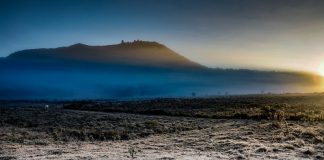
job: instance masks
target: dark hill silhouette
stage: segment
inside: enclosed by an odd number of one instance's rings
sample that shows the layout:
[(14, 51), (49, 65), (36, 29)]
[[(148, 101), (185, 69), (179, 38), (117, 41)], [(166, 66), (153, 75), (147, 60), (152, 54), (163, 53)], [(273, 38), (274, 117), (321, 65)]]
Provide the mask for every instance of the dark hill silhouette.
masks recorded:
[(205, 67), (197, 63), (191, 61), (183, 56), (180, 55), (163, 45), (156, 42), (140, 41), (136, 41), (132, 42), (121, 43), (116, 45), (96, 46), (90, 46), (83, 44), (79, 43), (67, 47), (63, 47), (50, 49), (34, 49), (19, 51), (12, 54), (7, 57), (7, 59), (14, 60), (44, 60), (42, 61), (51, 60), (73, 60), (89, 62), (98, 62), (111, 64), (128, 65), (144, 66), (148, 67), (187, 68), (205, 68)]

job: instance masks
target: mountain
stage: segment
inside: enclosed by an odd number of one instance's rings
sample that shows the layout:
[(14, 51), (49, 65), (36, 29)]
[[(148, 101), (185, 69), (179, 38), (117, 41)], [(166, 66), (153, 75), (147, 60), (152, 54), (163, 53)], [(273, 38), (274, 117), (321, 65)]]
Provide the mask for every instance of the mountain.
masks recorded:
[(115, 45), (97, 46), (91, 46), (83, 44), (75, 44), (67, 47), (63, 47), (48, 49), (32, 49), (15, 52), (7, 57), (0, 59), (0, 99), (78, 99), (111, 98), (168, 97), (174, 97), (196, 95), (204, 96), (209, 95), (216, 95), (239, 94), (264, 93), (270, 92), (274, 93), (291, 92), (309, 92), (320, 91), (323, 79), (319, 76), (310, 73), (290, 72), (256, 71), (254, 70), (212, 69), (191, 61), (163, 45), (156, 42), (140, 41), (124, 42)]
[(199, 64), (191, 61), (183, 56), (180, 55), (163, 45), (156, 42), (140, 41), (136, 41), (132, 42), (123, 42), (119, 44), (115, 45), (97, 46), (90, 46), (83, 44), (78, 43), (67, 47), (63, 47), (50, 49), (34, 49), (19, 51), (12, 54), (7, 57), (7, 59), (12, 60), (37, 61), (51, 61), (55, 60), (62, 61), (62, 60), (69, 61), (76, 61), (101, 63), (110, 64), (127, 65), (149, 67), (176, 68), (198, 69), (207, 68)]

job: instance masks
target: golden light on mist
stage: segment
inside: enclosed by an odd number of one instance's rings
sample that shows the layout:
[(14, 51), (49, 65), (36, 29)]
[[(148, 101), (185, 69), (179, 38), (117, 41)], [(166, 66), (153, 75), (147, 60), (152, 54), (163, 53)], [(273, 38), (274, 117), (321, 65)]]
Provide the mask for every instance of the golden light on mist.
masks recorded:
[(324, 77), (324, 62), (322, 62), (318, 67), (317, 71), (319, 75), (322, 75), (320, 76)]

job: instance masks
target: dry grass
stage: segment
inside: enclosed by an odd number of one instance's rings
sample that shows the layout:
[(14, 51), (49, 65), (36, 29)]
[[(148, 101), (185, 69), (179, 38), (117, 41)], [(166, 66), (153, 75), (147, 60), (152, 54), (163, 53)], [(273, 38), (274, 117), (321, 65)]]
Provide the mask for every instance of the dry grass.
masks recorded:
[[(14, 156), (26, 159), (31, 156), (35, 159), (42, 159), (46, 158), (59, 159), (319, 159), (323, 158), (324, 148), (323, 142), (317, 141), (315, 137), (323, 137), (323, 123), (314, 123), (310, 124), (306, 122), (299, 124), (295, 122), (287, 122), (291, 132), (289, 136), (281, 133), (285, 132), (280, 128), (274, 127), (272, 122), (266, 121), (242, 120), (215, 120), (211, 126), (200, 130), (197, 129), (173, 133), (152, 135), (145, 138), (140, 138), (124, 141), (73, 141), (65, 143), (51, 143), (47, 145), (34, 145), (11, 143), (7, 143), (3, 144), (7, 151), (7, 156)], [(311, 129), (313, 134), (305, 136), (303, 133)], [(280, 139), (274, 138), (275, 135), (280, 135)]]
[(68, 109), (109, 112), (121, 112), (154, 115), (183, 116), (190, 117), (210, 118), (219, 119), (227, 118), (234, 119), (253, 119), (257, 120), (264, 119), (280, 119), (284, 116), (284, 120), (309, 121), (324, 121), (324, 94), (303, 94), (291, 95), (259, 95), (239, 96), (204, 98), (195, 98), (191, 99), (185, 98), (163, 99), (159, 99), (135, 101), (83, 101), (69, 102), (64, 104), (64, 108)]
[[(50, 109), (40, 108), (47, 102), (7, 102), (1, 104), (0, 115), (0, 160), (5, 159), (162, 159), (273, 159), (324, 159), (324, 124), (322, 120), (323, 109), (322, 104), (324, 100), (319, 100), (323, 95), (280, 95), (278, 96), (259, 96), (231, 97), (203, 99), (163, 99), (139, 101), (111, 102), (68, 102), (51, 103)], [(90, 110), (103, 111), (101, 112), (87, 111)], [(117, 111), (129, 113), (115, 113)]]
[(199, 121), (190, 121), (186, 118), (182, 117), (166, 118), (162, 116), (144, 116), (129, 114), (110, 114), (95, 112), (75, 111), (59, 109), (45, 110), (38, 108), (10, 108), (2, 109), (0, 116), (1, 131), (0, 132), (0, 140), (18, 143), (23, 143), (45, 145), (50, 142), (57, 141), (61, 141), (65, 142), (72, 141), (95, 141), (118, 140), (126, 140), (144, 137), (154, 134), (164, 134), (209, 127), (208, 126), (213, 120), (203, 119)]

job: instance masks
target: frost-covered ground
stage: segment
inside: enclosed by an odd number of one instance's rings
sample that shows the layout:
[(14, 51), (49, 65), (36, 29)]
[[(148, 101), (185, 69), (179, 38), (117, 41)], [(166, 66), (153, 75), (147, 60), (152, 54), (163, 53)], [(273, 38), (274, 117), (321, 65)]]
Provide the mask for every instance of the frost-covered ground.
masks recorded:
[[(143, 138), (133, 138), (129, 140), (109, 140), (103, 141), (93, 140), (81, 141), (77, 140), (63, 141), (54, 141), (50, 138), (42, 133), (36, 138), (15, 142), (3, 137), (8, 137), (12, 134), (23, 136), (23, 134), (30, 134), (30, 131), (21, 131), (22, 128), (5, 125), (0, 127), (0, 159), (117, 159), (146, 159), (150, 160), (155, 159), (231, 159), (324, 159), (324, 122), (305, 122), (289, 121), (288, 123), (282, 122), (262, 120), (263, 121), (245, 120), (232, 120), (228, 119), (210, 120), (195, 118), (183, 118), (178, 123), (186, 122), (197, 123), (209, 123), (208, 126), (193, 128), (190, 130), (165, 133), (155, 133)], [(174, 117), (160, 116), (152, 116), (136, 115), (138, 121), (144, 121), (148, 119), (155, 119), (164, 123), (175, 121)], [(100, 114), (101, 116), (120, 116), (120, 113), (101, 113), (89, 112), (89, 114)], [(134, 117), (134, 114), (122, 114), (123, 117)], [(72, 112), (75, 114), (84, 114), (88, 112)]]

